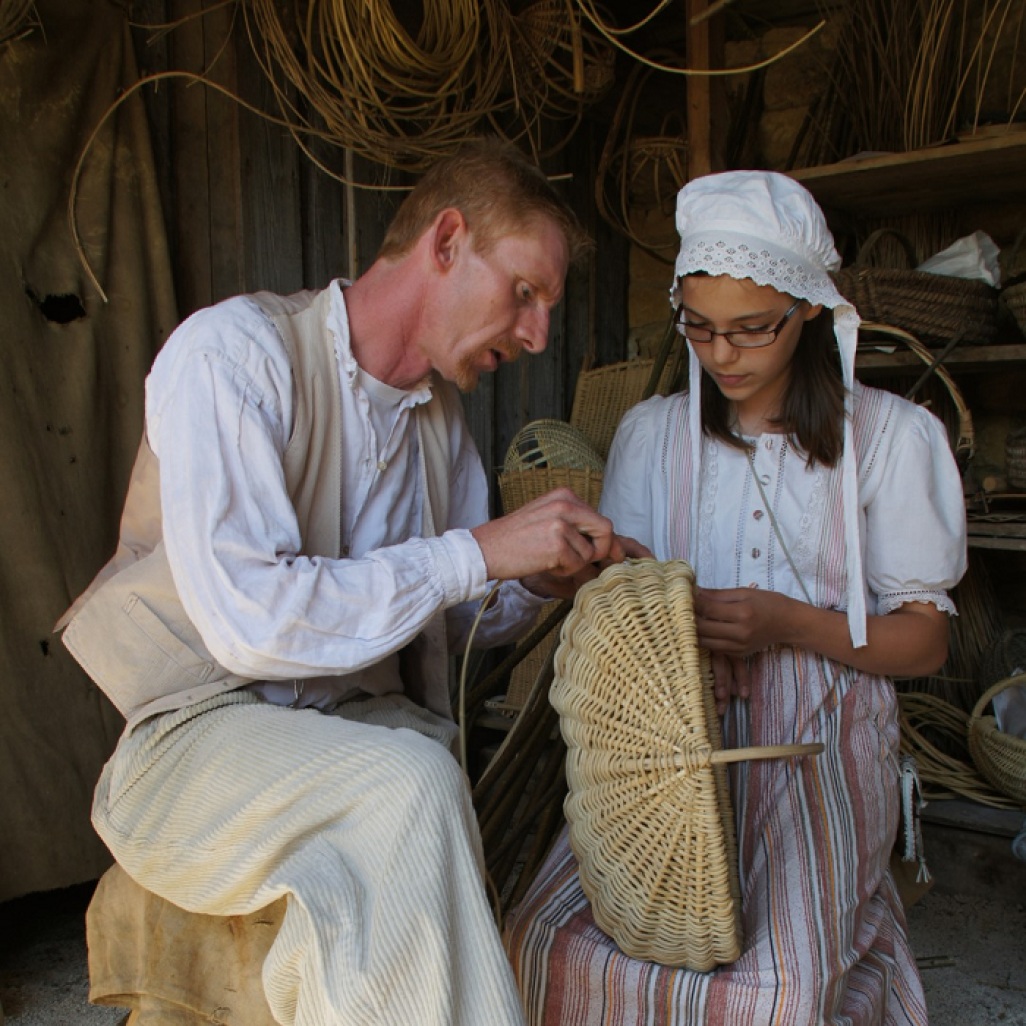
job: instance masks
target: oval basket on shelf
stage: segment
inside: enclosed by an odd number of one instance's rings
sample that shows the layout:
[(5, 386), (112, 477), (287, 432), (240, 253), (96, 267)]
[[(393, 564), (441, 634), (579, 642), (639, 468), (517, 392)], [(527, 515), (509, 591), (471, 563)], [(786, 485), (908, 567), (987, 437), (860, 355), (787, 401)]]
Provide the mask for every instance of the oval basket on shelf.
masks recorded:
[(994, 342), (998, 335), (1000, 324), (998, 290), (982, 281), (907, 269), (865, 266), (865, 261), (879, 240), (887, 236), (896, 237), (912, 266), (919, 262), (910, 241), (897, 230), (884, 228), (873, 232), (861, 247), (855, 264), (832, 275), (838, 290), (855, 306), (862, 320), (896, 325), (931, 343), (945, 342), (961, 331), (963, 344), (986, 344)]
[(566, 745), (569, 792), (565, 805), (571, 846), (578, 860), (582, 887), (591, 903), (595, 921), (629, 956), (704, 971), (738, 958), (742, 945), (736, 844), (725, 763), (749, 759), (814, 754), (824, 750), (821, 744), (722, 750), (708, 654), (698, 647), (693, 608), (694, 573), (685, 561), (640, 560), (608, 567), (598, 578), (581, 588), (562, 629), (550, 698), (558, 713)]

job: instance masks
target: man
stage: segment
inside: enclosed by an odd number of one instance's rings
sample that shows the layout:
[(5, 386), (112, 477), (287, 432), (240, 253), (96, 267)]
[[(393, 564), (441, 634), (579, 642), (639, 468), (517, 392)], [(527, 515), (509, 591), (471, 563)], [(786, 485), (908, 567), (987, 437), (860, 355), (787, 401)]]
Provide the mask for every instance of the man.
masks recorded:
[(471, 389), (482, 371), (546, 347), (551, 310), (561, 297), (568, 261), (585, 243), (573, 215), (538, 170), (509, 145), (481, 140), (428, 171), (400, 209), (376, 262), (359, 280), (291, 297), (241, 296), (193, 315), (167, 340), (147, 381), (146, 431), (126, 503), (119, 551), (66, 617), (65, 643), (127, 717), (128, 726), (96, 789), (93, 823), (121, 865), (143, 886), (188, 910), (223, 915), (251, 913), (288, 894), (286, 917), (264, 967), (264, 992), (281, 1024), (500, 1024), (522, 1022), (519, 1000), (482, 888), (480, 845), (464, 775), (448, 750), (454, 738), (445, 671), (492, 580), (504, 581), (477, 630), (484, 643), (504, 643), (522, 630), (545, 597), (568, 595), (601, 564), (641, 550), (566, 490), (552, 493), (499, 520), (487, 522), (486, 479), (452, 388)]

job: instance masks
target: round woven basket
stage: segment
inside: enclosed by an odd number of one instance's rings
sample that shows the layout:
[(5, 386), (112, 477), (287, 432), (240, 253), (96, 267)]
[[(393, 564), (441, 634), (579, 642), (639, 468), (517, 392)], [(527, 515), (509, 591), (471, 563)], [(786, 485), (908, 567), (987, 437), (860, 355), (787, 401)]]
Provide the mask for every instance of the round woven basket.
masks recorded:
[(1026, 686), (1026, 673), (1021, 673), (999, 681), (981, 695), (970, 717), (967, 730), (969, 749), (977, 769), (997, 790), (1022, 805), (1026, 806), (1026, 740), (1003, 732), (999, 730), (994, 716), (983, 716), (984, 711), (996, 695), (1007, 688)]
[(946, 341), (961, 331), (964, 343), (986, 344), (994, 341), (999, 331), (999, 291), (982, 281), (929, 273), (908, 269), (872, 267), (864, 265), (872, 249), (881, 238), (889, 235), (898, 239), (911, 265), (919, 262), (909, 240), (895, 229), (879, 229), (866, 239), (853, 266), (837, 272), (832, 276), (838, 289), (856, 308), (862, 319), (895, 325), (931, 342)]
[(566, 422), (554, 419), (539, 419), (529, 423), (514, 436), (506, 452), (503, 468), (504, 472), (538, 468), (564, 468), (585, 469), (604, 471), (604, 460), (595, 450), (582, 431)]
[(811, 754), (822, 751), (822, 744), (722, 750), (708, 654), (697, 646), (693, 607), (694, 572), (684, 561), (641, 560), (610, 567), (580, 590), (562, 629), (550, 698), (558, 713), (567, 749), (567, 778), (570, 790), (565, 805), (571, 845), (579, 862), (581, 885), (590, 901), (596, 923), (631, 957), (703, 971), (738, 958), (742, 944), (736, 846), (725, 763), (749, 759)]
[(565, 422), (553, 419), (541, 419), (529, 423), (515, 435), (506, 453), (503, 470), (498, 477), (503, 510), (507, 514), (556, 488), (567, 487), (589, 505), (597, 506), (602, 491), (604, 462), (581, 431)]

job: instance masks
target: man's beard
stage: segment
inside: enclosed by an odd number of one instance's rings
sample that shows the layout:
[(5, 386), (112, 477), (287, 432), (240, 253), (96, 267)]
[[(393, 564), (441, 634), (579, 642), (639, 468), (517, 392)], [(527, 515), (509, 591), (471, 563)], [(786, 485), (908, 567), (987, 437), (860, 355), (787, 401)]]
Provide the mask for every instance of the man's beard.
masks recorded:
[(509, 339), (503, 339), (491, 343), (478, 349), (476, 353), (470, 354), (460, 360), (455, 369), (453, 381), (460, 391), (466, 393), (471, 392), (477, 385), (481, 371), (477, 365), (483, 352), (499, 351), (509, 363), (517, 360), (523, 351), (520, 343)]

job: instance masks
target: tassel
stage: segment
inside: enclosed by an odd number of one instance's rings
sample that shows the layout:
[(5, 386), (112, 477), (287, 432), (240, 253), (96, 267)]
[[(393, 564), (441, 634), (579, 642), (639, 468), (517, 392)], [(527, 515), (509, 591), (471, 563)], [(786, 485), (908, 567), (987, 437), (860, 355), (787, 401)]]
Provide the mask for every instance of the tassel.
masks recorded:
[(926, 864), (921, 825), (921, 813), (927, 804), (923, 796), (916, 761), (912, 755), (901, 755), (899, 769), (901, 801), (901, 814), (903, 826), (903, 843), (902, 862), (918, 861), (919, 869), (916, 879), (917, 884), (929, 882), (931, 875)]

